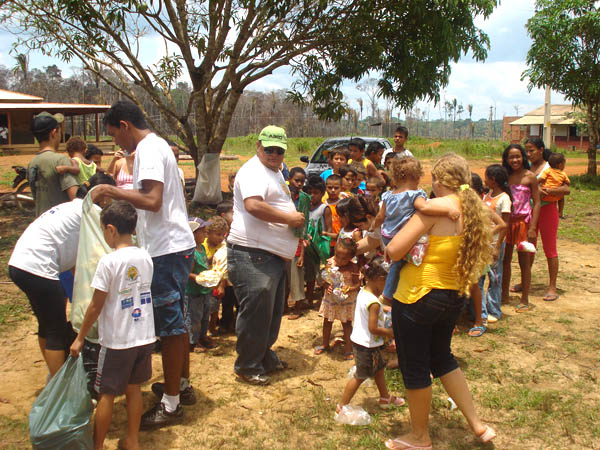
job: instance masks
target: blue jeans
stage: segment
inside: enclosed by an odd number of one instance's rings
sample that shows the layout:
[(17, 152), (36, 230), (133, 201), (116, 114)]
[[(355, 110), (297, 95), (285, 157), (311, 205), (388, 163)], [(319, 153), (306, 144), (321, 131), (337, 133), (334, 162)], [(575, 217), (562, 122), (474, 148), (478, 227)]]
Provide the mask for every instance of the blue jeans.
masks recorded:
[(185, 289), (192, 266), (194, 248), (183, 251), (152, 258), (154, 268), (151, 289), (154, 312), (155, 331), (156, 335), (161, 337), (181, 335), (186, 334), (184, 315), (184, 303)]
[(185, 323), (189, 336), (190, 345), (196, 345), (199, 341), (207, 336), (210, 313), (210, 294), (189, 295), (185, 295), (184, 305)]
[(413, 304), (405, 304), (398, 301), (392, 301), (392, 322), (397, 350), (399, 364), (406, 389), (422, 389), (431, 385), (431, 376), (440, 377), (456, 369), (458, 365), (451, 352), (450, 344), (454, 328), (464, 303), (464, 298), (459, 296), (457, 291), (434, 289)]
[(502, 276), (503, 276), (503, 261), (505, 245), (503, 242), (497, 260), (493, 262), (490, 270), (487, 275), (489, 279), (489, 284), (487, 292), (484, 292), (485, 275), (479, 279), (479, 287), (482, 293), (482, 318), (487, 320), (488, 313), (499, 319), (502, 315), (501, 306)]
[(236, 350), (238, 355), (234, 367), (235, 372), (248, 376), (265, 374), (273, 370), (279, 365), (280, 361), (271, 347), (277, 340), (284, 308), (285, 298), (285, 264), (281, 258), (271, 253), (258, 249), (252, 249), (228, 244), (227, 255), (229, 279), (234, 287), (235, 294), (239, 302), (238, 314), (236, 324), (236, 333), (237, 337)]
[[(398, 285), (400, 269), (406, 264), (405, 260), (401, 260), (393, 262), (390, 266), (389, 270), (387, 275), (383, 292), (383, 296), (389, 299), (393, 299)], [(382, 236), (382, 241), (386, 247), (392, 239)]]

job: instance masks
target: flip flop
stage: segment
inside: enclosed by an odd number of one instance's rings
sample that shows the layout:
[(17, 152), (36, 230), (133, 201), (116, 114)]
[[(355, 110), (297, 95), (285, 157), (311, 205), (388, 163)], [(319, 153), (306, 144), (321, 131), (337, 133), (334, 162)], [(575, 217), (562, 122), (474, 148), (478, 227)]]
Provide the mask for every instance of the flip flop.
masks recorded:
[(302, 315), (301, 313), (293, 313), (289, 315), (288, 315), (287, 319), (290, 320), (296, 320), (303, 316)]
[(477, 326), (473, 327), (469, 330), (468, 335), (471, 337), (479, 337), (483, 335), (486, 331), (486, 328), (483, 326)]
[(560, 296), (557, 294), (547, 294), (543, 297), (543, 301), (548, 301), (548, 302), (552, 301), (556, 301)]
[(420, 445), (414, 445), (400, 439), (396, 438), (397, 439), (390, 439), (385, 442), (386, 448), (393, 450), (432, 450), (432, 444), (426, 446)]
[(520, 304), (516, 307), (515, 312), (517, 313), (521, 313), (528, 312), (530, 309), (529, 305), (521, 304)]
[(314, 352), (315, 355), (320, 355), (324, 353), (329, 351), (330, 348), (329, 347), (321, 346), (322, 345), (315, 347)]
[(519, 284), (515, 284), (517, 285), (511, 286), (509, 290), (514, 293), (518, 293), (522, 292), (522, 286)]
[(485, 431), (481, 434), (477, 436), (477, 438), (480, 442), (484, 443), (488, 443), (489, 442), (496, 437), (496, 433), (494, 429), (487, 425)]

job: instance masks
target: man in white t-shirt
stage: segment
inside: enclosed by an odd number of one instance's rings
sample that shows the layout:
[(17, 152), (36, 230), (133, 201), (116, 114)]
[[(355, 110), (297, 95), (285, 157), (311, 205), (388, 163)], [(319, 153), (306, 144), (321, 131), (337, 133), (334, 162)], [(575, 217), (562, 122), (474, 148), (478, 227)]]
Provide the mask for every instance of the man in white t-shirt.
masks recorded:
[(189, 382), (189, 338), (184, 324), (183, 303), (185, 288), (192, 264), (195, 241), (189, 226), (185, 201), (174, 155), (167, 142), (149, 130), (142, 112), (136, 105), (128, 101), (119, 101), (105, 114), (104, 121), (108, 133), (122, 149), (131, 152), (136, 151), (133, 174), (134, 190), (124, 190), (114, 187), (102, 188), (97, 195), (128, 201), (138, 210), (138, 220), (136, 230), (138, 245), (147, 250), (152, 258), (154, 269), (151, 288), (154, 312), (155, 334), (160, 337), (165, 383), (155, 383), (151, 389), (162, 399), (157, 405), (142, 416), (141, 429), (155, 428), (182, 421), (183, 411), (179, 403), (187, 405), (196, 403), (195, 393)]
[(280, 169), (288, 143), (284, 129), (274, 126), (267, 126), (260, 132), (256, 155), (241, 167), (235, 178), (233, 220), (227, 240), (227, 254), (229, 278), (239, 302), (239, 307), (236, 325), (237, 342), (236, 349), (238, 356), (235, 363), (234, 370), (241, 380), (256, 385), (265, 385), (270, 381), (266, 374), (286, 367), (271, 348), (277, 339), (285, 302), (285, 261), (294, 257), (299, 242), (290, 229), (304, 225), (304, 215), (296, 210)]
[(408, 129), (403, 126), (398, 126), (395, 131), (394, 136), (394, 148), (385, 150), (382, 156), (381, 163), (384, 166), (386, 157), (390, 153), (395, 153), (395, 157), (400, 158), (398, 157), (408, 156), (412, 157), (414, 155), (408, 150), (404, 146), (408, 138)]

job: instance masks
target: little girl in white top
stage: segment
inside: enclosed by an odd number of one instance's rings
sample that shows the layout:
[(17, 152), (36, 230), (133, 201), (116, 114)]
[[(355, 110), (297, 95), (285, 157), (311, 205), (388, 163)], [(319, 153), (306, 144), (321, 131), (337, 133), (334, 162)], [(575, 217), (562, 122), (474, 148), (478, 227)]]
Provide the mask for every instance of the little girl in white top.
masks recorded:
[(403, 398), (393, 396), (388, 392), (384, 375), (385, 363), (382, 354), (382, 349), (384, 345), (384, 338), (393, 338), (393, 332), (390, 326), (386, 327), (385, 318), (382, 305), (379, 299), (384, 287), (387, 274), (383, 266), (383, 258), (379, 257), (363, 267), (362, 271), (367, 283), (358, 294), (351, 337), (356, 367), (355, 375), (347, 384), (342, 395), (340, 402), (337, 406), (337, 413), (341, 411), (343, 406), (349, 403), (358, 389), (365, 379), (373, 377), (380, 393), (379, 403), (380, 407), (385, 409), (391, 406), (402, 406), (405, 402)]

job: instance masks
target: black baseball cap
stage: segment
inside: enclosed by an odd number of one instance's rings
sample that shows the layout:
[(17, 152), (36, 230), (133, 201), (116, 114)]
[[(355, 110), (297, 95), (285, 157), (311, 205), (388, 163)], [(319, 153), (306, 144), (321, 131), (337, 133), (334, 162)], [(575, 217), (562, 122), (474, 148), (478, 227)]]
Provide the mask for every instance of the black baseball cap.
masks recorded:
[(33, 133), (41, 133), (48, 132), (57, 128), (59, 124), (63, 122), (64, 118), (63, 114), (58, 113), (53, 115), (48, 112), (44, 111), (35, 116), (32, 122), (32, 129)]

